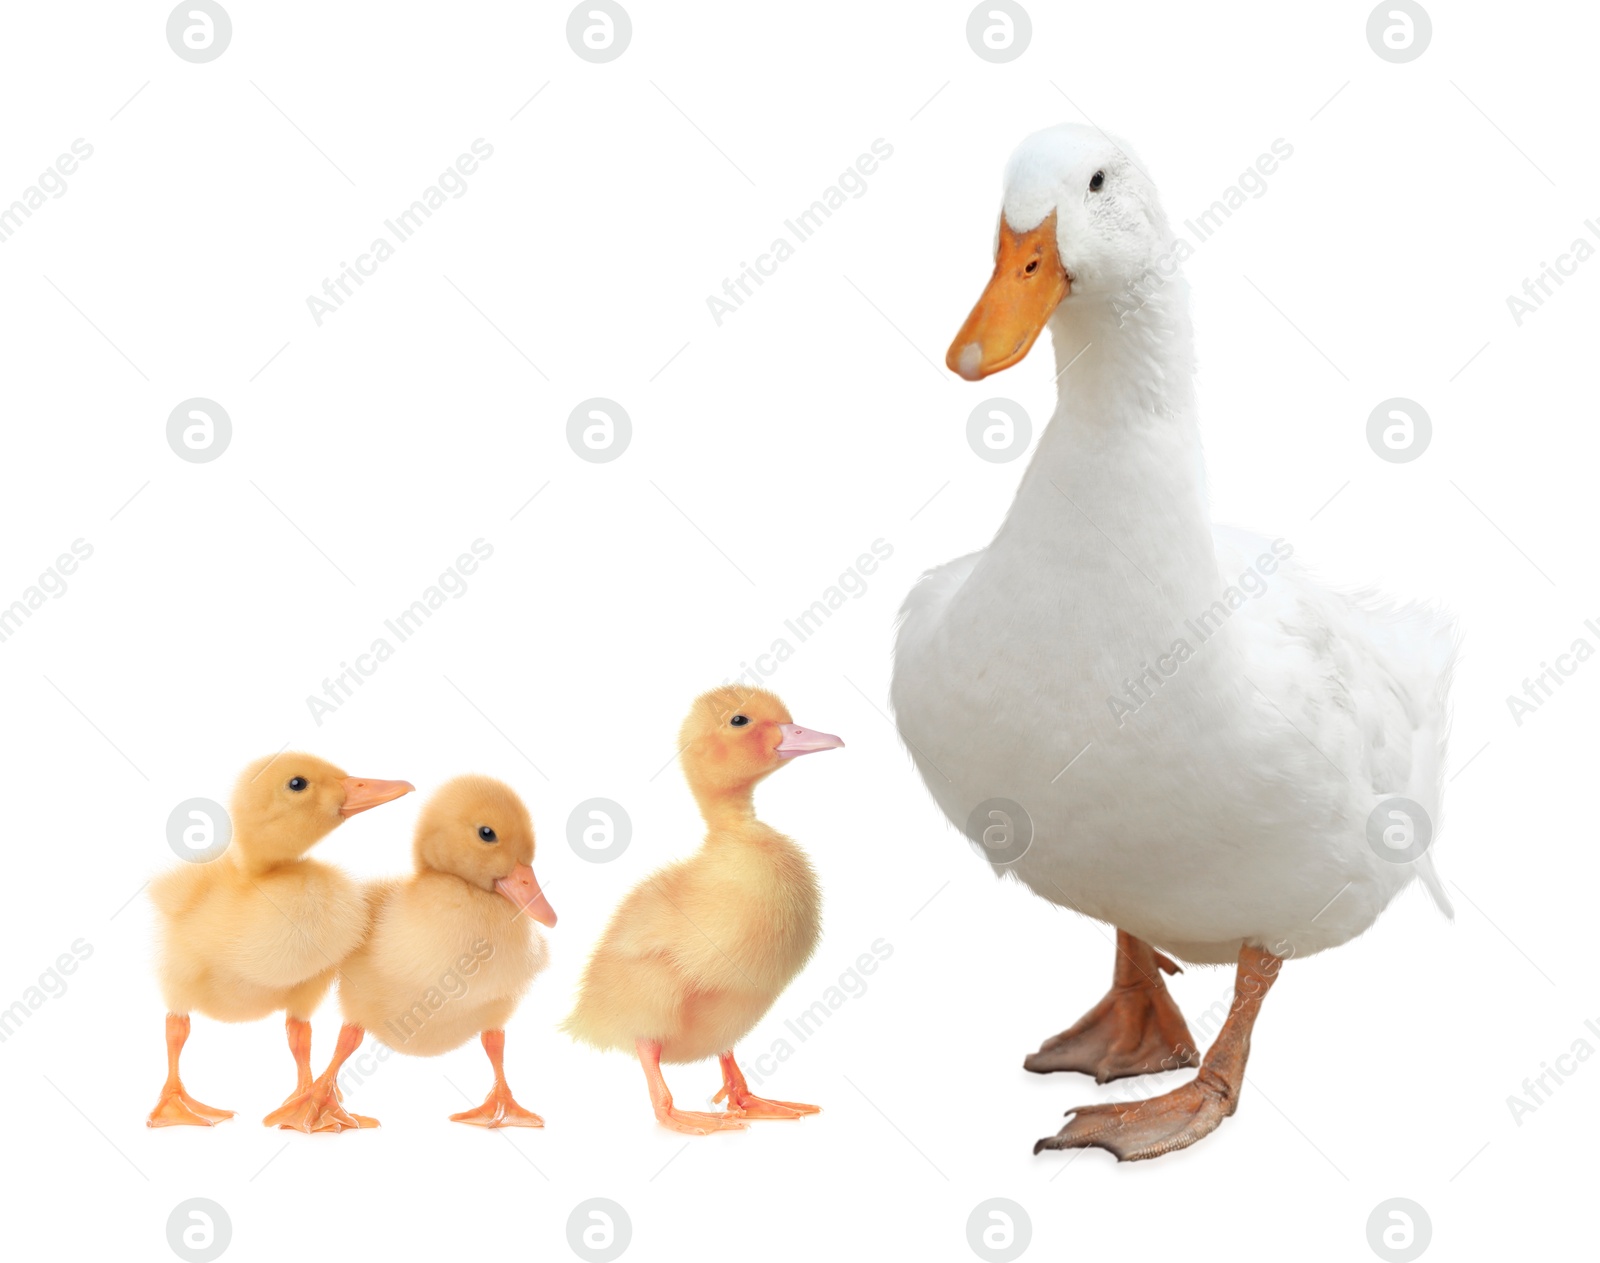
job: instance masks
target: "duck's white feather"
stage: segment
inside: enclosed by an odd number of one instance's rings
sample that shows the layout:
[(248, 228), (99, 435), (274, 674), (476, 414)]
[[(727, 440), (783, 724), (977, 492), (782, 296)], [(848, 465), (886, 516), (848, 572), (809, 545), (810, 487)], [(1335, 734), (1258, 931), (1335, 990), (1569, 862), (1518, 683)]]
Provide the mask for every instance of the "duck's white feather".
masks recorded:
[[(1429, 856), (1397, 864), (1368, 844), (1368, 816), (1396, 794), (1417, 802), (1438, 829), (1454, 629), (1441, 613), (1324, 588), (1297, 561), (1289, 544), (1210, 525), (1194, 405), (1186, 288), (1174, 280), (1131, 316), (1081, 284), (1050, 322), (1058, 363), (1080, 357), (1006, 520), (990, 547), (928, 572), (907, 597), (898, 634), (892, 697), (898, 726), (936, 801), (963, 832), (978, 804), (997, 797), (1023, 806), (1035, 836), (1023, 857), (1001, 866), (1049, 900), (1118, 926), (1190, 962), (1231, 963), (1246, 940), (1283, 956), (1307, 956), (1361, 934), (1414, 875), (1450, 910)], [(1093, 275), (1093, 258), (1073, 267), (1070, 234), (1088, 229), (1062, 215), (1060, 250), (1075, 274)], [(1101, 142), (1072, 130), (1071, 147)], [(1116, 160), (1090, 153), (1087, 170)]]

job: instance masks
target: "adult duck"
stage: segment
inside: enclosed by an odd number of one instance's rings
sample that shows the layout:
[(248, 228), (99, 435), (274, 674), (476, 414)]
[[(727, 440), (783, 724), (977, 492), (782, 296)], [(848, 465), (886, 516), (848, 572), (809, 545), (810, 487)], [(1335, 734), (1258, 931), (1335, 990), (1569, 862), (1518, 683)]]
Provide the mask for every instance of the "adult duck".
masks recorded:
[[(1235, 1111), (1256, 1014), (1283, 961), (1335, 947), (1362, 933), (1415, 876), (1450, 913), (1427, 851), (1439, 813), (1454, 627), (1442, 614), (1324, 589), (1297, 565), (1290, 545), (1212, 526), (1206, 504), (1186, 281), (1156, 190), (1125, 145), (1092, 128), (1063, 124), (1028, 137), (1007, 166), (993, 277), (949, 350), (948, 367), (973, 382), (1020, 362), (1047, 327), (1064, 374), (1057, 408), (991, 545), (925, 574), (904, 602), (891, 692), (898, 728), (939, 807), (992, 861), (1046, 899), (1117, 928), (1113, 988), (1089, 1013), (1026, 1060), (1028, 1070), (1090, 1072), (1098, 1081), (1200, 1064), (1195, 1080), (1150, 1101), (1080, 1107), (1038, 1150), (1099, 1146), (1128, 1161), (1193, 1145)], [(1178, 970), (1171, 958), (1237, 967), (1234, 1006), (1202, 1063), (1161, 975)]]

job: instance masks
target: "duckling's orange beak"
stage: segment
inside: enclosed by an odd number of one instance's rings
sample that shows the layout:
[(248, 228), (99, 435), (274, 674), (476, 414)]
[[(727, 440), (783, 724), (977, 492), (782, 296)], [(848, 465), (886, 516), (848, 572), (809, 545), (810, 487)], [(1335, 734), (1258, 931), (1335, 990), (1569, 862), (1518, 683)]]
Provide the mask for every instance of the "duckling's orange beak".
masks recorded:
[(413, 791), (415, 787), (405, 780), (380, 780), (364, 778), (345, 778), (342, 783), (345, 790), (345, 801), (340, 814), (346, 818), (391, 801)]
[(782, 739), (774, 752), (781, 758), (788, 758), (819, 751), (844, 747), (844, 742), (839, 737), (814, 730), (807, 730), (793, 724), (779, 724), (779, 729)]
[(555, 927), (557, 916), (541, 889), (530, 865), (518, 864), (510, 875), (494, 882), (496, 890), (532, 919), (548, 927)]
[(1071, 283), (1058, 252), (1055, 210), (1036, 229), (1019, 234), (1001, 217), (998, 255), (991, 279), (948, 350), (946, 366), (968, 381), (976, 381), (1022, 361), (1062, 300), (1070, 293)]

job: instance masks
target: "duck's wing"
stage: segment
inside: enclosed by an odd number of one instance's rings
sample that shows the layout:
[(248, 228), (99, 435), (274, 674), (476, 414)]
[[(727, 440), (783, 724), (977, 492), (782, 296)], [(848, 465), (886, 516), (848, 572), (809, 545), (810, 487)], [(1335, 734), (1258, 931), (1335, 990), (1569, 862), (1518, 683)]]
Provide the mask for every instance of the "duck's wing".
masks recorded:
[(896, 656), (908, 655), (935, 633), (951, 600), (960, 589), (984, 554), (980, 550), (925, 571), (908, 593), (899, 611)]
[[(1383, 798), (1399, 795), (1419, 803), (1438, 830), (1448, 719), (1448, 687), (1458, 640), (1455, 622), (1437, 609), (1418, 604), (1398, 605), (1373, 592), (1338, 592), (1319, 583), (1281, 545), (1240, 531), (1217, 530), (1218, 555), (1225, 581), (1233, 581), (1247, 595), (1238, 623), (1249, 678), (1267, 715), (1274, 711), (1296, 729), (1314, 751), (1350, 781), (1356, 802), (1369, 810)], [(1427, 852), (1414, 862), (1415, 871), (1443, 912), (1453, 912)], [(1268, 574), (1263, 572), (1262, 557), (1277, 561)]]

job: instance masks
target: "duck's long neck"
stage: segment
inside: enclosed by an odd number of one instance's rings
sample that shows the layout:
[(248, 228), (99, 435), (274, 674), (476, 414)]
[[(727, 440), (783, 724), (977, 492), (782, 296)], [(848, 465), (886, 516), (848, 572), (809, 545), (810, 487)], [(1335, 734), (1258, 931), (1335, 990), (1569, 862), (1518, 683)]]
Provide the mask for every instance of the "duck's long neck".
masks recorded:
[(1192, 340), (1182, 277), (1172, 279), (1138, 311), (1122, 316), (1107, 301), (1067, 298), (1051, 320), (1060, 399), (996, 541), (1007, 546), (993, 551), (1022, 556), (1040, 582), (1058, 578), (1077, 599), (1117, 604), (1142, 618), (1182, 619), (1215, 601), (1220, 587), (1205, 493), (1203, 461), (1194, 404)]

